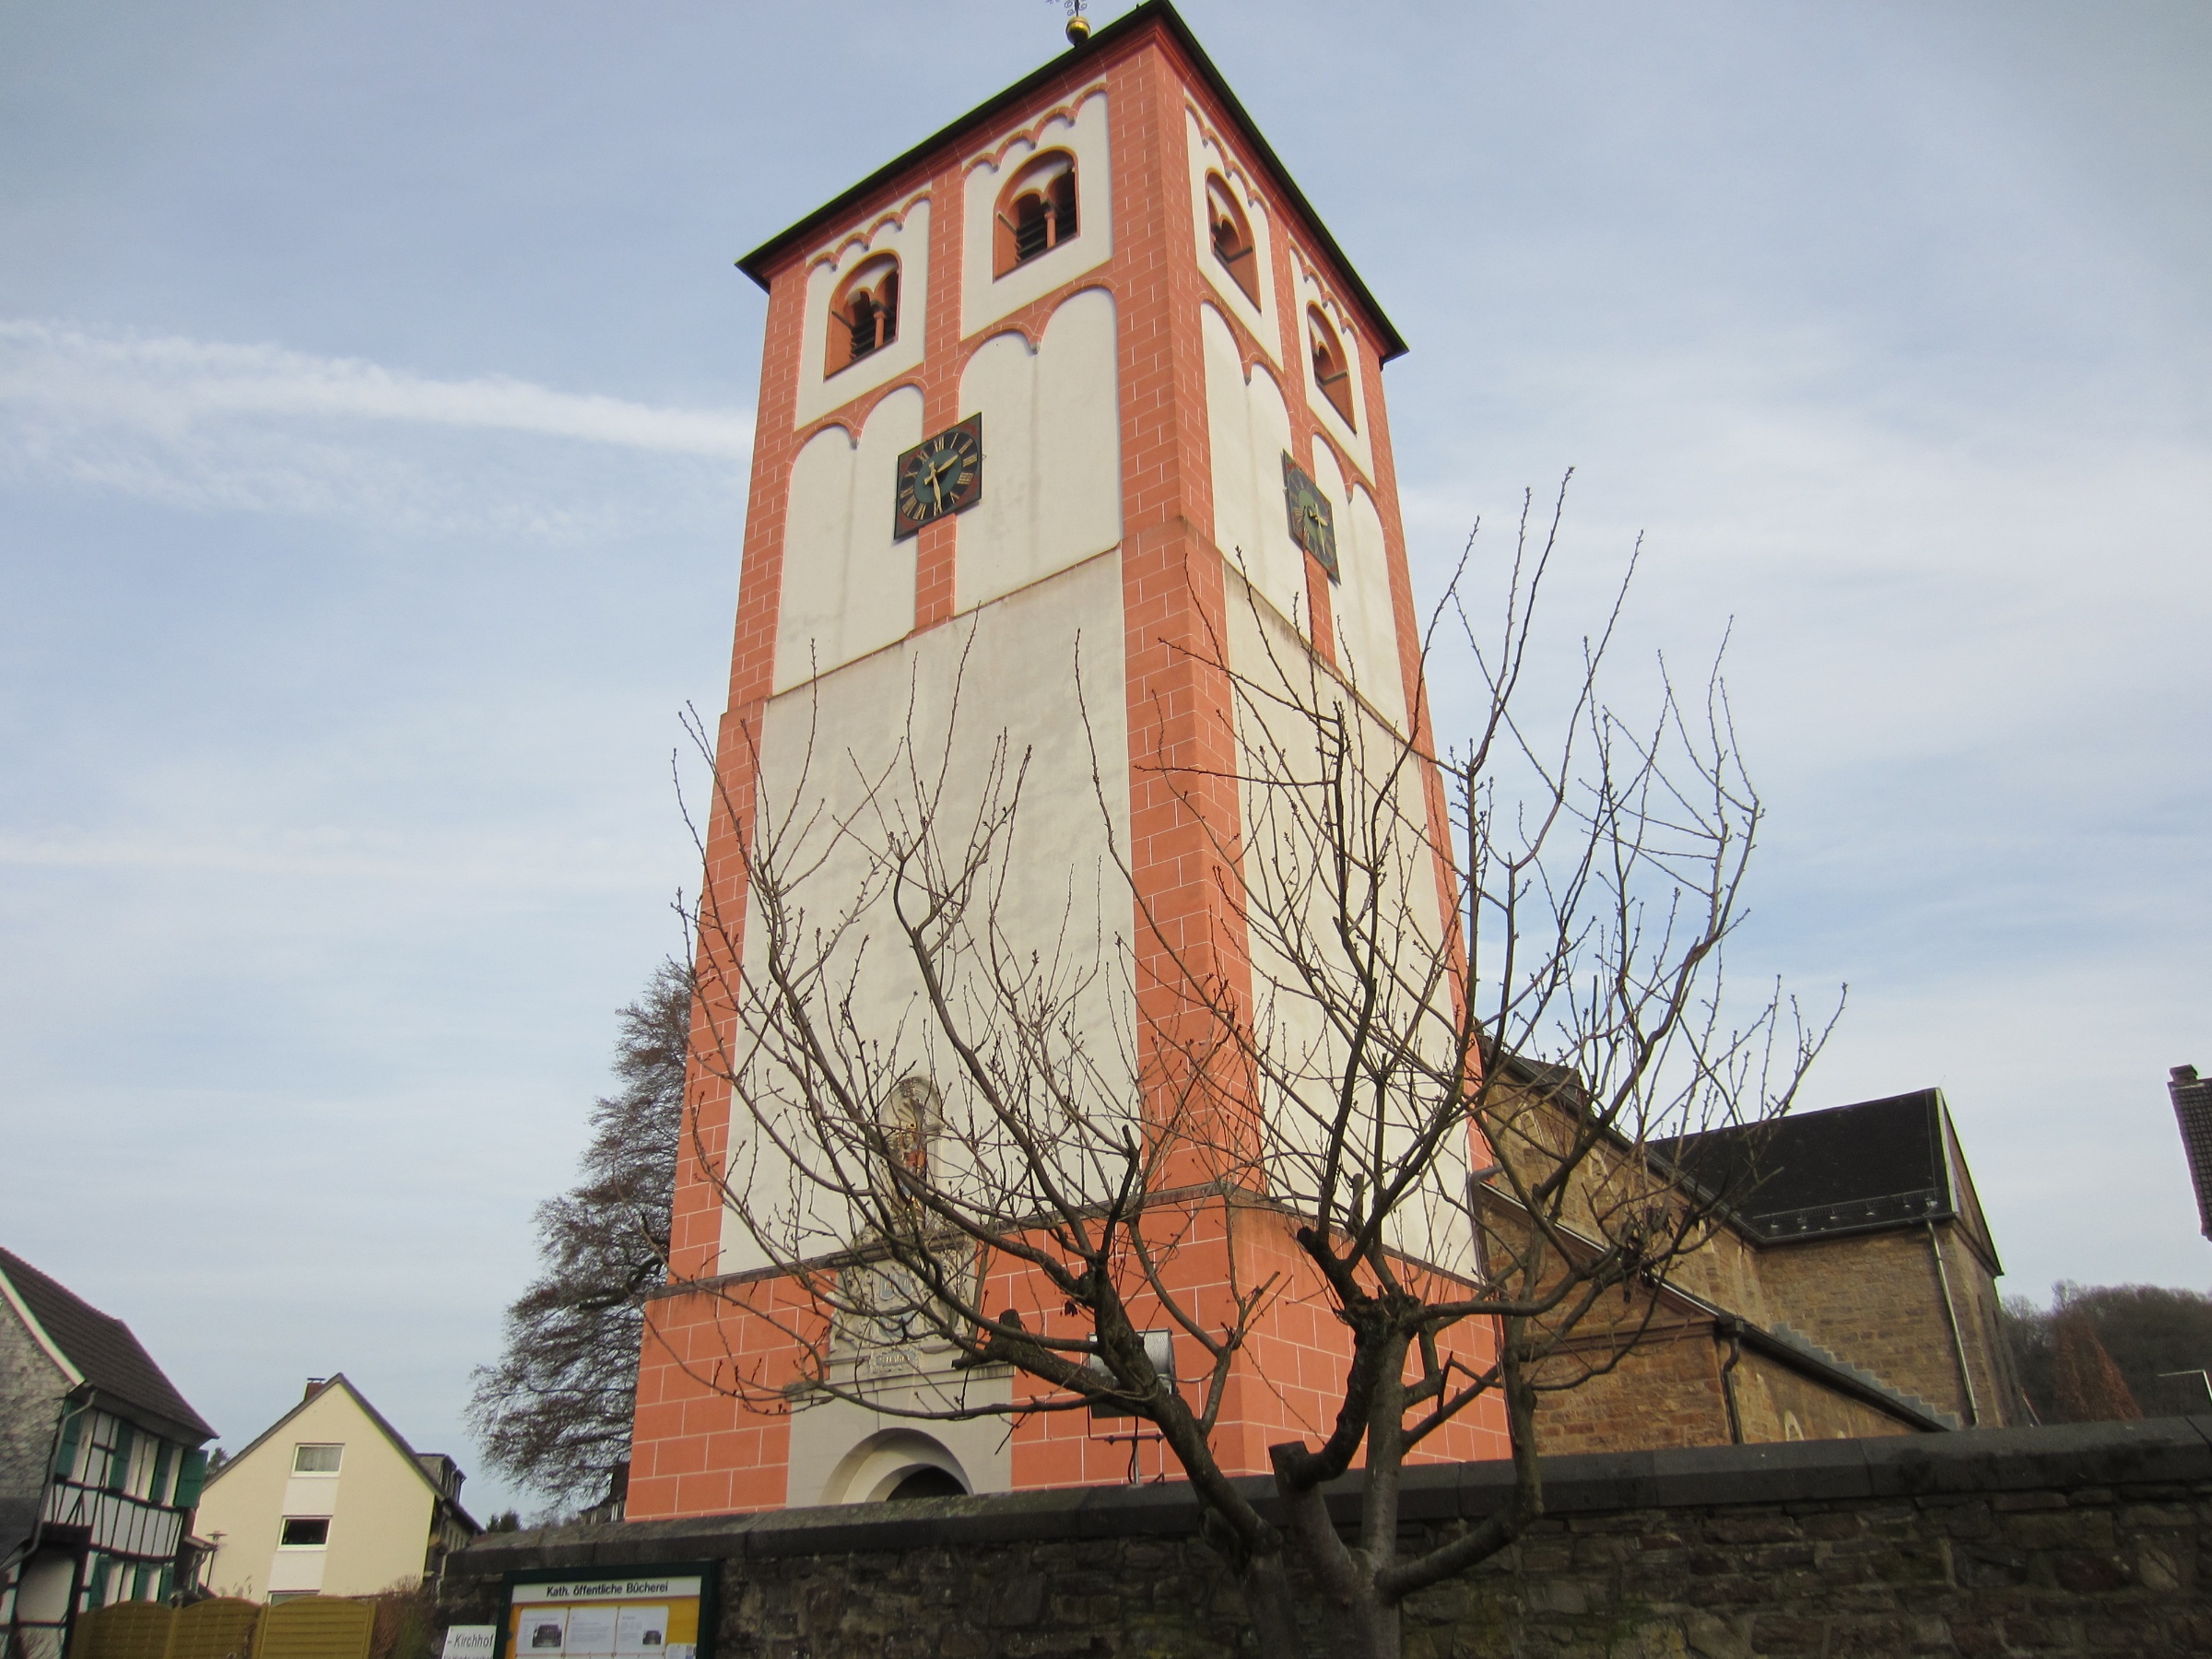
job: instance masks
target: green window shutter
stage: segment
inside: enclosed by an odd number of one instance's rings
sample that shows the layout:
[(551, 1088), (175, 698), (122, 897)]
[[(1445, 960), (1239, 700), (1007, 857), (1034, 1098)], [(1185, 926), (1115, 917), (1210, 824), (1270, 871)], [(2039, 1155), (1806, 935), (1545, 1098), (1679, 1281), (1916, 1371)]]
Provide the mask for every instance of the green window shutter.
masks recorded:
[(164, 1440), (159, 1445), (147, 1497), (151, 1502), (165, 1503), (169, 1501), (168, 1491), (169, 1477), (177, 1457), (177, 1450)]
[(135, 1436), (130, 1425), (119, 1421), (116, 1426), (116, 1436), (109, 1467), (106, 1489), (112, 1492), (123, 1492), (127, 1485), (132, 1453)]
[(182, 1455), (177, 1476), (175, 1494), (171, 1501), (178, 1508), (187, 1510), (195, 1509), (200, 1500), (206, 1472), (207, 1453), (203, 1449), (185, 1452)]
[(72, 1472), (78, 1448), (86, 1413), (81, 1410), (72, 1411), (65, 1405), (65, 1413), (53, 1477), (57, 1479), (67, 1479)]

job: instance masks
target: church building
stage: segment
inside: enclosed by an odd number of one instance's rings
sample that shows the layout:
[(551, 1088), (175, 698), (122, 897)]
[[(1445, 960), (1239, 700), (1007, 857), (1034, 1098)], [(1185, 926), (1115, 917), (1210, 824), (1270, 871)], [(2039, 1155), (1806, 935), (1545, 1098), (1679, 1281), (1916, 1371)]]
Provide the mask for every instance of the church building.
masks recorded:
[[(845, 989), (836, 1016), (912, 1103), (912, 1143), (923, 1157), (938, 1076), (914, 985), (884, 970), (899, 915), (877, 875), (916, 802), (959, 800), (982, 820), (1018, 791), (1021, 811), (994, 897), (1007, 924), (992, 958), (1061, 985), (1085, 1054), (1126, 1056), (1146, 1123), (1173, 1107), (1175, 1035), (1201, 982), (1251, 1001), (1255, 947), (1219, 858), (1256, 841), (1249, 745), (1230, 680), (1257, 667), (1328, 684), (1359, 725), (1419, 754), (1432, 747), (1382, 371), (1406, 345), (1171, 6), (1149, 0), (918, 145), (739, 262), (769, 297), (743, 571), (706, 853), (701, 957), (756, 972), (765, 929), (758, 877), (770, 848), (812, 884), (811, 936)], [(881, 1398), (964, 1400), (981, 1413), (913, 1417), (807, 1392), (791, 1352), (844, 1341), (799, 1294), (777, 1301), (799, 1247), (764, 1248), (767, 1219), (830, 1253), (853, 1242), (785, 1193), (795, 1144), (735, 1109), (729, 1080), (789, 1035), (745, 1030), (708, 973), (702, 1043), (724, 1058), (693, 1072), (677, 1179), (668, 1284), (647, 1306), (626, 1516), (640, 1521), (768, 1508), (1174, 1477), (1173, 1461), (1131, 1420), (1084, 1410), (994, 1416), (1021, 1385), (1001, 1367), (932, 1370), (926, 1354), (881, 1377)], [(1285, 1224), (1253, 1207), (1202, 1225), (1198, 1199), (1171, 1274), (1196, 1307), (1263, 1281), (1285, 1285), (1247, 1335), (1212, 1438), (1226, 1473), (1264, 1473), (1271, 1442), (1328, 1434), (1349, 1347), (1323, 1295), (1300, 1293), (1300, 1257)], [(1938, 1431), (1967, 1418), (1867, 1378), (1810, 1340), (1744, 1344), (1721, 1275), (1715, 1299), (1680, 1300), (1682, 1427), (1652, 1429), (1614, 1399), (1623, 1435), (1564, 1419), (1573, 1445), (1783, 1437), (1783, 1417), (1804, 1432)], [(1415, 1461), (1507, 1456), (1503, 1411), (1486, 1397), (1423, 1444)], [(1475, 1278), (1471, 1241), (1439, 1226), (1391, 1244), (1445, 1277)], [(1418, 930), (1434, 942), (1451, 935), (1452, 879), (1441, 861), (1406, 877)], [(1427, 845), (1448, 843), (1441, 787), (1424, 760), (1405, 785)], [(1013, 1272), (991, 1295), (1049, 1325), (1059, 1303)], [(1481, 1178), (1454, 1146), (1439, 1158), (1446, 1219)], [(841, 1376), (869, 1376), (865, 1345), (840, 1350)], [(1619, 1389), (1669, 1365), (1621, 1370)]]

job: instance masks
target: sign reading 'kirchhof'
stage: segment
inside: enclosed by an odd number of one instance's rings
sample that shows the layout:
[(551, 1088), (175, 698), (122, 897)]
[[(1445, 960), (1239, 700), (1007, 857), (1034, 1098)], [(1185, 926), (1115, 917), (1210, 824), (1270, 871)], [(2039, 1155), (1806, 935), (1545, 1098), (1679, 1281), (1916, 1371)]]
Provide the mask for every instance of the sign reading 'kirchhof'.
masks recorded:
[[(523, 1574), (510, 1583), (508, 1607), (498, 1648), (488, 1659), (710, 1659), (712, 1569), (689, 1566), (665, 1570)], [(443, 1659), (462, 1659), (450, 1652)]]

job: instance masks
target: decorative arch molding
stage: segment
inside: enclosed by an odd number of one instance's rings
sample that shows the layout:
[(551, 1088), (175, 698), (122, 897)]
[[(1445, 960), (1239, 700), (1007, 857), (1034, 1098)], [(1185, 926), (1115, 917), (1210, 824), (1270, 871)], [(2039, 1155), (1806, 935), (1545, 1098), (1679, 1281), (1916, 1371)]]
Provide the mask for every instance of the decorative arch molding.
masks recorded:
[(1043, 112), (1029, 126), (1006, 135), (993, 149), (972, 156), (963, 168), (964, 176), (979, 168), (989, 167), (995, 171), (1002, 167), (1006, 157), (1016, 146), (1026, 142), (1035, 148), (1042, 148), (1042, 135), (1056, 121), (1071, 126), (1075, 125), (1077, 111), (1093, 96), (1103, 96), (1107, 89), (1106, 81), (1100, 80), (1092, 83), (1060, 104)]
[(1236, 186), (1242, 194), (1248, 210), (1254, 208), (1272, 217), (1273, 211), (1265, 196), (1253, 182), (1249, 171), (1236, 159), (1232, 150), (1217, 127), (1196, 103), (1186, 99), (1185, 110), (1203, 139), (1222, 159), (1220, 170), (1228, 182)]
[(1355, 486), (1372, 494), (1375, 487), (1354, 455), (1329, 431), (1317, 425), (1312, 434), (1312, 441), (1317, 446), (1327, 450), (1331, 458), (1346, 479), (1348, 487)]
[(973, 1492), (976, 1486), (959, 1458), (936, 1438), (912, 1427), (880, 1430), (863, 1439), (840, 1459), (824, 1488), (823, 1501), (830, 1504), (850, 1504), (887, 1500), (906, 1481), (927, 1471), (936, 1471), (957, 1482), (963, 1491)]
[(798, 429), (794, 435), (794, 448), (802, 448), (824, 432), (833, 429), (843, 429), (852, 447), (858, 448), (864, 429), (878, 406), (886, 399), (902, 390), (911, 390), (920, 394), (924, 389), (919, 375), (906, 374), (869, 392), (859, 398), (840, 406), (836, 413)]
[(898, 207), (887, 210), (864, 225), (853, 228), (834, 242), (817, 251), (806, 262), (808, 272), (825, 264), (842, 268), (847, 253), (856, 246), (864, 251), (871, 250), (881, 232), (888, 227), (903, 230), (907, 219), (916, 207), (926, 206), (932, 202), (932, 192), (924, 189)]

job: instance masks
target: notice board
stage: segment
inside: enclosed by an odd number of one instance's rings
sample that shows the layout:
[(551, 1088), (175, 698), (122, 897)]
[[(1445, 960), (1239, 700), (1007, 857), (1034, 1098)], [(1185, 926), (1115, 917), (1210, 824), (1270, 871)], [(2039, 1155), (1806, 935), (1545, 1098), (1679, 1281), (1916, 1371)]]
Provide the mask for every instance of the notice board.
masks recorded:
[(516, 1572), (507, 1577), (507, 1603), (494, 1659), (712, 1659), (713, 1563), (606, 1570)]

